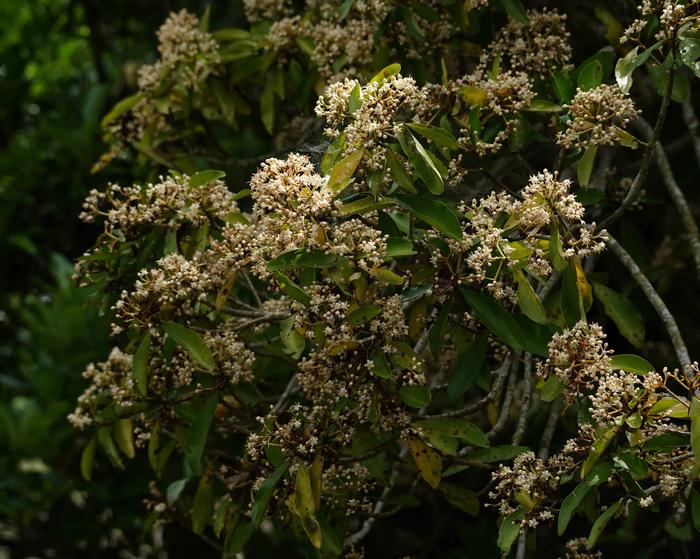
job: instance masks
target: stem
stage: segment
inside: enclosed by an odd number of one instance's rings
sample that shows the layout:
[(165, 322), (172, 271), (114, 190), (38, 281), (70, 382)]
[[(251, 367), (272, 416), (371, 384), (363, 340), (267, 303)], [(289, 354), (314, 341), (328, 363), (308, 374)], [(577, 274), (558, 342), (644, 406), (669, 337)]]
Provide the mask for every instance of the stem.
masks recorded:
[(551, 444), (563, 406), (563, 399), (561, 396), (552, 403), (546, 426), (542, 436), (541, 443), (538, 453), (538, 457), (543, 460), (546, 460), (549, 456)]
[[(689, 238), (689, 242), (694, 261), (698, 278), (700, 278), (700, 233), (687, 200), (684, 194), (675, 178), (669, 161), (661, 142), (657, 140), (656, 155), (657, 166), (669, 193), (678, 211)], [(636, 125), (649, 140), (653, 137), (653, 131), (651, 127), (644, 119), (640, 118)]]
[(631, 257), (619, 243), (608, 233), (606, 243), (609, 248), (618, 258), (623, 265), (629, 271), (633, 278), (654, 308), (668, 333), (677, 356), (682, 368), (690, 375), (692, 375), (690, 368), (691, 361), (685, 344), (675, 319), (664, 302), (658, 294), (651, 283)]
[(532, 357), (530, 353), (525, 353), (524, 358), (524, 369), (523, 392), (523, 397), (519, 416), (515, 432), (512, 439), (512, 445), (519, 445), (522, 440), (527, 424), (527, 417), (529, 412), (531, 400), (533, 375), (532, 374)]
[(698, 163), (700, 164), (700, 136), (698, 132), (700, 128), (700, 123), (696, 115), (691, 101), (688, 99), (682, 103), (682, 111), (684, 120), (688, 128), (693, 144)]

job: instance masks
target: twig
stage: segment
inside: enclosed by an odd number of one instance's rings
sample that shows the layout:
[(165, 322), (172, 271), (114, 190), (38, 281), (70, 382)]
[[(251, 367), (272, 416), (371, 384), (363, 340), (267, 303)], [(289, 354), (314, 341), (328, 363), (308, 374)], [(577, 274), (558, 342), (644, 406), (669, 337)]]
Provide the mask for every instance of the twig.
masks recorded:
[(516, 554), (516, 559), (524, 559), (526, 550), (526, 532), (523, 531), (518, 538), (518, 542)]
[(624, 212), (635, 202), (647, 178), (653, 155), (664, 124), (670, 101), (673, 84), (673, 69), (671, 68), (668, 72), (667, 86), (666, 91), (662, 99), (661, 104), (654, 128), (652, 140), (649, 141), (645, 149), (640, 167), (625, 197), (619, 207), (607, 218), (601, 223), (601, 230), (618, 220)]
[(608, 233), (607, 236), (606, 244), (630, 273), (635, 281), (654, 308), (668, 333), (677, 356), (682, 368), (690, 375), (692, 375), (690, 368), (691, 362), (688, 351), (681, 334), (675, 319), (664, 302), (658, 294), (651, 283), (631, 257), (619, 243)]
[(259, 295), (248, 274), (245, 270), (242, 273), (251, 292), (259, 308), (263, 306), (263, 304)]
[(288, 402), (291, 397), (299, 388), (297, 380), (297, 376), (295, 373), (289, 381), (283, 392), (280, 396), (277, 403), (274, 407), (274, 413), (277, 414), (284, 410)]
[(512, 445), (519, 445), (522, 440), (527, 424), (527, 418), (530, 407), (532, 392), (532, 383), (533, 379), (532, 370), (532, 357), (530, 353), (525, 353), (524, 360), (523, 396), (521, 406), (520, 413), (515, 431), (512, 438)]
[(491, 389), (485, 396), (476, 402), (467, 405), (462, 408), (428, 416), (429, 417), (456, 417), (470, 414), (481, 409), (489, 404), (501, 391), (506, 377), (510, 368), (512, 359), (512, 355), (508, 353), (500, 367), (495, 371), (491, 372), (494, 379)]
[(510, 410), (515, 390), (517, 378), (517, 372), (520, 365), (517, 354), (515, 359), (513, 359), (509, 374), (509, 378), (508, 383), (498, 419), (492, 428), (487, 434), (488, 439), (492, 439), (500, 433), (506, 424), (507, 421), (510, 414)]
[[(698, 278), (700, 278), (700, 233), (688, 203), (683, 192), (677, 182), (673, 173), (672, 169), (661, 142), (657, 142), (656, 153), (657, 166), (669, 193), (678, 211), (689, 238), (689, 242), (695, 265)], [(637, 122), (637, 126), (650, 141), (653, 135), (653, 131), (651, 127), (644, 119), (640, 118)], [(698, 138), (695, 134), (693, 138)]]
[(700, 164), (700, 136), (698, 133), (700, 128), (700, 124), (694, 110), (691, 100), (688, 99), (682, 103), (682, 111), (684, 120), (690, 133), (698, 163)]
[(547, 459), (549, 455), (551, 443), (553, 438), (563, 405), (563, 398), (559, 397), (552, 403), (546, 426), (543, 432), (540, 447), (538, 453), (538, 457), (543, 460)]

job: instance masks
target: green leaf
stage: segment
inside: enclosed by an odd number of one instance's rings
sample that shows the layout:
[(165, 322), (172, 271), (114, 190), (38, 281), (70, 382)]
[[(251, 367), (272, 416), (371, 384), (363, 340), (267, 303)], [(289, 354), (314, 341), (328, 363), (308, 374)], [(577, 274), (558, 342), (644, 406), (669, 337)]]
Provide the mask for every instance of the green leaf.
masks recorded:
[(437, 357), (442, 347), (444, 337), (449, 314), (452, 306), (448, 303), (441, 308), (429, 332), (429, 344), (431, 352)]
[(361, 162), (364, 152), (360, 149), (351, 153), (336, 164), (332, 170), (328, 182), (328, 187), (337, 193), (341, 192), (349, 184), (350, 180)]
[(574, 490), (562, 501), (557, 523), (557, 531), (560, 536), (564, 533), (571, 519), (586, 495), (592, 488), (608, 479), (612, 470), (609, 464), (604, 463), (596, 467), (585, 480), (578, 484)]
[(352, 7), (356, 0), (344, 0), (344, 2), (339, 6), (337, 11), (338, 17), (340, 21), (344, 20), (347, 16)]
[(97, 442), (96, 436), (93, 436), (85, 447), (81, 455), (80, 466), (81, 476), (87, 481), (91, 481)]
[(603, 66), (599, 60), (594, 59), (587, 62), (580, 70), (578, 74), (578, 79), (577, 83), (579, 88), (583, 90), (588, 90), (593, 89), (601, 85), (603, 78)]
[(290, 297), (306, 306), (310, 305), (311, 298), (303, 289), (292, 280), (281, 272), (277, 271), (274, 271), (274, 276), (282, 291)]
[(218, 106), (225, 121), (230, 127), (235, 128), (237, 127), (236, 118), (236, 107), (234, 99), (227, 91), (222, 81), (217, 79), (210, 79), (211, 89), (217, 102)]
[(485, 357), (488, 346), (488, 339), (484, 336), (479, 336), (469, 345), (467, 349), (459, 354), (456, 361), (448, 382), (448, 402), (453, 403), (459, 398), (476, 383), (477, 377), (485, 362)]
[(109, 113), (104, 116), (101, 123), (103, 127), (130, 111), (137, 103), (143, 99), (143, 93), (139, 92), (123, 99), (116, 103)]
[(188, 478), (184, 478), (175, 481), (168, 485), (166, 492), (166, 500), (169, 505), (174, 504), (178, 499), (184, 490), (189, 480)]
[(486, 328), (510, 347), (514, 349), (524, 349), (525, 343), (522, 331), (517, 322), (510, 313), (505, 310), (502, 305), (487, 295), (464, 288), (461, 288), (461, 292), (467, 301), (474, 310), (477, 318)]
[(562, 272), (567, 267), (567, 261), (563, 255), (563, 249), (561, 239), (559, 234), (558, 221), (554, 218), (550, 225), (550, 232), (549, 253), (551, 262), (555, 270)]
[(577, 166), (577, 178), (581, 186), (587, 187), (590, 181), (597, 151), (597, 144), (591, 144), (586, 149), (583, 155), (579, 160)]
[(681, 60), (694, 72), (696, 76), (700, 77), (700, 27), (697, 20), (692, 19), (681, 26), (678, 32), (679, 50)]
[(387, 240), (387, 255), (394, 258), (404, 256), (408, 256), (416, 254), (416, 252), (413, 248), (412, 242), (408, 239), (397, 237), (389, 237)]
[(627, 299), (615, 291), (599, 283), (593, 283), (593, 287), (595, 295), (601, 302), (606, 313), (614, 322), (621, 334), (637, 347), (643, 347), (645, 336), (645, 328), (642, 316), (636, 306)]
[(197, 491), (193, 500), (191, 516), (192, 526), (192, 530), (197, 534), (201, 534), (213, 515), (214, 509), (213, 478), (212, 473), (207, 473), (200, 478)]
[(520, 0), (500, 0), (508, 16), (521, 23), (527, 25), (530, 23), (528, 18), (527, 13), (523, 5)]
[(344, 216), (367, 213), (393, 205), (393, 202), (380, 199), (378, 200), (373, 196), (368, 196), (342, 205), (338, 211), (339, 215)]
[(524, 507), (520, 506), (516, 509), (503, 520), (499, 528), (497, 543), (498, 547), (502, 552), (504, 556), (506, 556), (517, 539), (520, 533), (521, 525), (515, 521), (520, 521), (524, 519), (525, 515)]
[(124, 466), (112, 436), (112, 426), (103, 426), (98, 429), (97, 434), (97, 439), (113, 465), (120, 470), (124, 469)]
[(398, 186), (411, 193), (418, 193), (412, 179), (401, 162), (391, 150), (387, 150), (386, 155), (386, 160), (390, 170), (391, 177)]
[(452, 150), (456, 150), (460, 147), (452, 133), (442, 128), (427, 124), (417, 123), (407, 123), (406, 126), (417, 133), (433, 142), (440, 147), (445, 147)]
[(147, 331), (141, 340), (134, 355), (132, 362), (133, 373), (137, 389), (140, 395), (145, 396), (147, 395), (148, 380), (148, 368), (151, 338), (150, 332)]
[(555, 91), (561, 104), (569, 104), (575, 93), (575, 89), (574, 85), (567, 75), (561, 72), (557, 72), (552, 75), (552, 80)]
[(251, 519), (254, 530), (258, 527), (264, 518), (268, 505), (277, 484), (287, 471), (289, 466), (286, 461), (274, 471), (263, 483), (257, 491), (251, 511)]
[(216, 170), (206, 170), (197, 173), (191, 176), (189, 183), (190, 187), (195, 188), (214, 182), (226, 176), (226, 174), (224, 171)]
[(370, 81), (370, 83), (381, 83), (386, 80), (398, 74), (401, 70), (401, 64), (394, 63), (382, 69), (381, 71), (374, 75)]
[(201, 475), (202, 469), (202, 458), (210, 429), (218, 402), (218, 393), (215, 393), (207, 400), (197, 413), (187, 432), (185, 450), (185, 454), (187, 462), (194, 475)]
[(476, 462), (487, 463), (496, 463), (510, 460), (526, 451), (530, 450), (528, 447), (515, 445), (501, 445), (488, 448), (478, 449), (468, 455), (469, 459)]
[(560, 303), (563, 315), (568, 327), (572, 327), (581, 320), (585, 320), (585, 314), (583, 311), (583, 304), (577, 281), (575, 266), (573, 261), (570, 261), (564, 271), (562, 277), (562, 282), (560, 298)]
[(623, 500), (621, 499), (611, 505), (597, 518), (592, 527), (589, 535), (587, 545), (589, 549), (593, 548), (596, 544), (600, 536), (607, 525), (612, 519), (621, 507)]
[(437, 200), (417, 195), (402, 195), (396, 197), (397, 202), (404, 208), (423, 221), (427, 223), (435, 229), (449, 236), (458, 240), (462, 239), (462, 230), (457, 216), (443, 203)]
[(616, 354), (611, 359), (611, 367), (616, 370), (622, 370), (633, 373), (643, 375), (655, 371), (655, 368), (646, 360), (636, 355), (628, 354)]
[(403, 285), (404, 281), (404, 278), (398, 274), (386, 268), (379, 268), (373, 267), (369, 272), (371, 276), (378, 280), (379, 282), (391, 285)]
[(531, 103), (525, 110), (531, 112), (560, 112), (564, 109), (561, 106), (548, 100), (544, 99), (534, 99)]
[(419, 409), (422, 408), (431, 401), (431, 392), (426, 386), (420, 385), (403, 385), (399, 390), (399, 397), (408, 406)]
[(559, 396), (565, 390), (565, 385), (558, 376), (552, 375), (543, 383), (541, 390), (541, 399), (546, 402), (551, 402)]
[(313, 546), (317, 549), (321, 549), (322, 539), (321, 527), (315, 517), (316, 507), (309, 470), (303, 462), (299, 462), (297, 471), (295, 487), (295, 511), (299, 515), (302, 526)]
[(381, 312), (381, 308), (375, 305), (361, 305), (348, 314), (346, 318), (349, 323), (355, 325), (360, 325), (365, 323), (377, 316)]
[(336, 263), (334, 256), (325, 253), (321, 251), (307, 251), (303, 249), (298, 249), (292, 251), (286, 252), (271, 260), (267, 264), (269, 269), (274, 270), (278, 270), (291, 269), (299, 267), (320, 268), (334, 267)]
[(164, 327), (166, 332), (174, 341), (186, 349), (192, 358), (206, 370), (212, 372), (215, 366), (214, 360), (211, 351), (201, 338), (198, 333), (180, 324), (173, 322), (165, 322)]
[(692, 473), (696, 477), (700, 468), (700, 401), (697, 397), (693, 396), (690, 404), (689, 415), (691, 423), (690, 434), (690, 443), (692, 452), (694, 456), (695, 462)]
[(691, 508), (692, 522), (694, 527), (697, 532), (700, 532), (700, 493), (694, 488), (691, 493)]
[(472, 423), (462, 419), (436, 417), (417, 421), (413, 423), (426, 433), (439, 433), (443, 435), (458, 439), (469, 444), (485, 448), (490, 447), (488, 439), (481, 429)]
[(415, 152), (407, 146), (404, 146), (407, 155), (418, 175), (426, 185), (431, 194), (436, 195), (440, 195), (444, 190), (444, 183), (441, 175), (431, 157), (418, 139), (408, 132), (408, 137), (412, 140), (416, 150)]
[(619, 427), (615, 426), (612, 426), (605, 431), (596, 439), (592, 445), (588, 455), (581, 466), (581, 478), (584, 479), (591, 471), (602, 455), (618, 433)]
[(522, 271), (518, 270), (513, 274), (518, 284), (517, 295), (519, 307), (526, 316), (535, 322), (541, 324), (546, 324), (548, 321), (547, 314), (541, 302), (531, 285)]
[(119, 418), (114, 425), (114, 435), (118, 448), (130, 459), (134, 458), (135, 454), (135, 450), (133, 438), (133, 429), (132, 420), (129, 418)]
[(450, 504), (460, 510), (474, 517), (478, 516), (479, 510), (479, 499), (473, 491), (457, 485), (445, 482), (441, 482), (438, 489)]
[(376, 376), (380, 378), (388, 379), (392, 376), (392, 372), (384, 354), (384, 352), (380, 347), (374, 353), (372, 359), (373, 365), (372, 369), (372, 373)]

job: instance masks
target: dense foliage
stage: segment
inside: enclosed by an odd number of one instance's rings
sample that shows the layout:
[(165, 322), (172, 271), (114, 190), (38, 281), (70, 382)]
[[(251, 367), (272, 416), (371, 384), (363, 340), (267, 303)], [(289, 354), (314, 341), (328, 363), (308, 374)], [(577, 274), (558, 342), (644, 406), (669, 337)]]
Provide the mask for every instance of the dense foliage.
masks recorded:
[[(97, 242), (76, 263), (76, 297), (110, 315), (114, 348), (84, 370), (87, 385), (68, 419), (84, 443), (79, 470), (88, 482), (133, 481), (145, 503), (144, 535), (193, 534), (210, 548), (212, 556), (436, 556), (597, 558), (608, 552), (644, 557), (689, 555), (700, 527), (700, 494), (694, 484), (700, 470), (700, 371), (693, 361), (695, 289), (700, 278), (700, 235), (683, 187), (700, 163), (700, 138), (692, 101), (695, 77), (700, 75), (700, 1), (644, 0), (639, 6), (509, 0), (292, 2), (245, 0), (235, 28), (218, 25), (217, 5), (199, 12), (173, 11), (158, 30), (158, 58), (137, 71), (136, 92), (120, 100), (101, 120), (107, 149), (91, 169), (99, 177), (117, 167), (150, 180), (121, 180), (90, 191), (79, 217), (98, 231)], [(36, 324), (31, 301), (25, 301), (25, 321)], [(177, 555), (170, 538), (164, 548)]]

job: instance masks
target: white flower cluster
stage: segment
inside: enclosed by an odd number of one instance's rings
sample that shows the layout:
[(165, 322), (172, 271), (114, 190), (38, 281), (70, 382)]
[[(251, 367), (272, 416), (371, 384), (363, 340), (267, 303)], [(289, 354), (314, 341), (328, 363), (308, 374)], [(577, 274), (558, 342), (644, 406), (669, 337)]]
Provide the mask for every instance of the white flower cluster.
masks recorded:
[(567, 148), (577, 147), (583, 149), (591, 145), (614, 145), (623, 143), (628, 134), (624, 133), (624, 128), (636, 117), (638, 113), (631, 98), (620, 90), (617, 85), (602, 84), (596, 88), (584, 91), (579, 88), (571, 104), (567, 107), (570, 113), (570, 119), (564, 130), (558, 133), (557, 142)]

